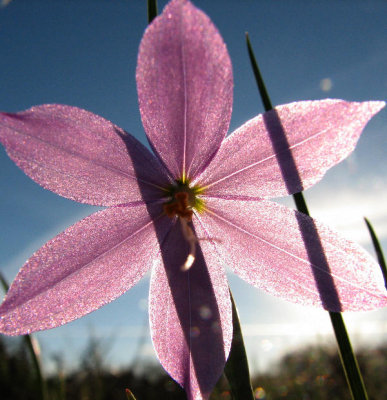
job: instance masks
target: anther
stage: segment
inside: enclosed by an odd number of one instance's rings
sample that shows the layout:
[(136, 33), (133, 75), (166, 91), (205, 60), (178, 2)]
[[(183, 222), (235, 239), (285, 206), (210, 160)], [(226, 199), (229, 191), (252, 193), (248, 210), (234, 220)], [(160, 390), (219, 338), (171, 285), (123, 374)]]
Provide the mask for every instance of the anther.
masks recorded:
[(189, 207), (188, 198), (188, 193), (184, 192), (179, 192), (175, 194), (175, 198), (172, 202), (166, 203), (162, 206), (167, 216), (172, 217), (177, 216), (181, 217), (190, 221), (192, 220), (193, 210)]

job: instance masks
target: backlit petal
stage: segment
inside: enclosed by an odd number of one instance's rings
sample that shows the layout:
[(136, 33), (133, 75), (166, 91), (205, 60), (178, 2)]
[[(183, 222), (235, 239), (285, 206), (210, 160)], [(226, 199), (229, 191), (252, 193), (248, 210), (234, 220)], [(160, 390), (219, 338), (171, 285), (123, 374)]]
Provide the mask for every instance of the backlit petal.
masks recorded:
[(188, 399), (207, 399), (223, 370), (230, 349), (232, 336), (232, 317), (229, 293), (224, 269), (219, 263), (213, 264), (208, 268), (199, 247), (197, 249), (195, 262), (187, 272), (181, 270), (189, 251), (189, 244), (184, 240), (179, 220), (164, 241), (162, 247), (162, 257), (163, 263), (159, 262), (152, 271), (150, 294), (150, 317), (152, 340), (161, 363), (173, 379), (186, 389)]
[(152, 146), (176, 179), (184, 175), (192, 178), (203, 170), (218, 149), (228, 129), (232, 106), (232, 67), (226, 47), (220, 35), (208, 17), (186, 0), (173, 0), (166, 7), (164, 11), (147, 29), (140, 44), (136, 77), (141, 115), (144, 127)]
[(152, 221), (144, 204), (131, 207), (114, 207), (96, 213), (82, 220), (48, 242), (28, 260), (15, 279), (0, 309), (0, 332), (11, 335), (17, 335), (55, 327), (80, 317), (115, 299), (135, 284), (148, 271), (159, 252), (159, 248)]
[[(63, 105), (42, 105), (14, 114), (0, 113), (0, 140), (15, 163), (30, 177), (45, 188), (70, 199), (94, 205), (113, 205), (142, 200), (142, 193), (149, 200), (160, 196), (159, 184), (167, 185), (168, 181), (158, 160), (139, 142), (132, 136), (105, 119), (82, 109)], [(138, 179), (142, 187), (140, 193)]]
[(349, 103), (344, 101), (327, 99), (320, 101), (304, 101), (281, 106), (249, 121), (232, 134), (225, 140), (213, 161), (203, 174), (196, 180), (203, 186), (208, 186), (207, 193), (211, 195), (240, 195), (269, 198), (282, 196), (302, 191), (319, 181), (328, 169), (340, 162), (352, 152), (365, 125), (386, 104), (382, 102)]
[[(228, 200), (209, 198), (205, 200), (209, 211), (200, 215), (200, 219), (219, 249), (224, 265), (231, 267), (240, 277), (257, 287), (286, 300), (307, 305), (320, 306), (331, 311), (341, 311), (350, 310), (355, 311), (376, 309), (387, 305), (387, 296), (380, 268), (373, 258), (358, 245), (343, 238), (322, 224), (303, 214), (266, 200), (256, 201)], [(207, 244), (203, 241), (202, 246), (205, 257), (207, 253)]]

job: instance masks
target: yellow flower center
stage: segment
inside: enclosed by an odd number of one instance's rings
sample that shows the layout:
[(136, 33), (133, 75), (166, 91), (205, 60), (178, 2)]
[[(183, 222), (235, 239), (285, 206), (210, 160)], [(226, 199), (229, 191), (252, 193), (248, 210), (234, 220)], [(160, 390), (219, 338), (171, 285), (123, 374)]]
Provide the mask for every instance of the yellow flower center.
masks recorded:
[(163, 204), (163, 209), (166, 215), (172, 218), (176, 216), (184, 219), (189, 222), (192, 221), (193, 211), (202, 212), (205, 208), (205, 202), (198, 196), (203, 193), (203, 189), (198, 186), (193, 186), (191, 187), (188, 181), (176, 180), (175, 183), (166, 188), (165, 191), (169, 200)]

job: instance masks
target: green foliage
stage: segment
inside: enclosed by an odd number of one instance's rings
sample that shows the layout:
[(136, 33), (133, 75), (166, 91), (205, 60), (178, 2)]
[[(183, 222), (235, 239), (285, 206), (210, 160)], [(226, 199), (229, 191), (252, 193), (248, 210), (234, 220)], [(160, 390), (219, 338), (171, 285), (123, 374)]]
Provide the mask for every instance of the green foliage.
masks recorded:
[(30, 353), (21, 337), (14, 340), (8, 339), (7, 341), (0, 337), (0, 376), (1, 400), (16, 400), (20, 399), (27, 400), (31, 400), (40, 399), (41, 393), (38, 377), (36, 375), (32, 360), (30, 358)]
[[(310, 347), (284, 356), (274, 372), (262, 375), (253, 379), (253, 388), (262, 388), (266, 395), (260, 398), (267, 400), (275, 400), (279, 399), (294, 400), (350, 400), (351, 398), (337, 352), (334, 348), (318, 347)], [(387, 344), (378, 348), (357, 352), (358, 361), (368, 392), (369, 400), (387, 399), (387, 386), (383, 366), (385, 367), (387, 352)]]
[[(61, 366), (57, 375), (49, 378), (47, 382), (49, 400), (127, 400), (125, 389), (129, 388), (137, 400), (163, 399), (168, 400), (185, 400), (186, 396), (184, 391), (162, 371), (160, 366), (150, 365), (140, 374), (134, 373), (132, 368), (115, 372), (111, 371), (106, 362), (107, 351), (101, 343), (91, 339), (82, 355), (79, 369), (64, 376)], [(324, 347), (309, 347), (286, 355), (267, 373), (258, 375), (252, 378), (253, 387), (256, 399), (271, 400), (350, 400), (350, 398), (336, 349)], [(8, 338), (0, 337), (0, 383), (2, 400), (40, 400), (40, 393), (37, 379), (24, 341), (19, 338)], [(375, 348), (357, 352), (358, 359), (368, 391), (370, 400), (387, 399), (387, 382), (384, 374), (387, 356), (387, 344)], [(209, 400), (233, 400), (226, 379), (222, 377)], [(57, 355), (57, 364), (61, 365), (61, 357)]]

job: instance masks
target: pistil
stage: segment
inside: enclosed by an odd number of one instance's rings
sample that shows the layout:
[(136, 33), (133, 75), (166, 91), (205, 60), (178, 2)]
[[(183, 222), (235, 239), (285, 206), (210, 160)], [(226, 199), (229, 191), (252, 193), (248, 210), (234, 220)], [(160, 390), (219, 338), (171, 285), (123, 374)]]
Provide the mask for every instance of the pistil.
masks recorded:
[(188, 224), (192, 221), (193, 211), (193, 206), (196, 204), (203, 204), (195, 195), (195, 190), (193, 190), (188, 186), (181, 186), (175, 187), (171, 191), (171, 200), (163, 205), (163, 208), (166, 215), (172, 218), (176, 216), (179, 218), (183, 235), (189, 246), (189, 253), (185, 262), (181, 267), (182, 272), (190, 269), (194, 263), (196, 255), (196, 245), (198, 240), (193, 230)]
[(196, 250), (196, 244), (198, 240), (195, 234), (191, 228), (188, 224), (187, 220), (184, 218), (180, 217), (179, 219), (180, 219), (182, 230), (184, 236), (190, 246), (190, 251), (185, 262), (182, 266), (181, 269), (182, 271), (186, 271), (191, 268), (195, 260)]
[(174, 199), (170, 202), (163, 205), (164, 211), (169, 217), (173, 217), (177, 215), (178, 216), (190, 222), (192, 218), (193, 213), (192, 208), (189, 204), (189, 196), (187, 192), (178, 192), (174, 195)]

